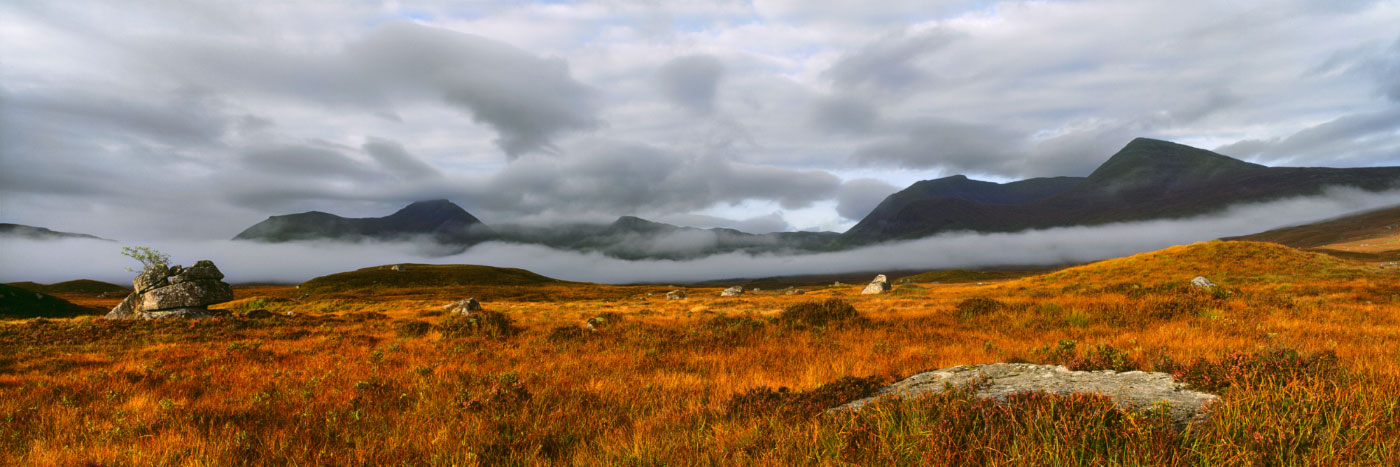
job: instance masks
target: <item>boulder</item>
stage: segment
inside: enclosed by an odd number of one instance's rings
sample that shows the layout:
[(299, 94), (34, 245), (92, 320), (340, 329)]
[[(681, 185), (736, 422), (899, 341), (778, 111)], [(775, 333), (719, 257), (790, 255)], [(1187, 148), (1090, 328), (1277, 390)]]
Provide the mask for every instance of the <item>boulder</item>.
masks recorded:
[(1190, 286), (1196, 289), (1205, 290), (1211, 290), (1219, 287), (1214, 283), (1208, 279), (1202, 276), (1198, 276), (1190, 281)]
[(390, 267), (390, 269), (397, 272), (402, 272), (406, 270), (406, 267), (402, 264), (396, 264)]
[(687, 298), (686, 291), (677, 289), (667, 292), (666, 297), (667, 300), (681, 300)]
[(862, 290), (861, 294), (878, 294), (887, 292), (891, 290), (891, 287), (885, 275), (882, 274), (877, 276)]
[(1111, 397), (1118, 408), (1127, 411), (1146, 412), (1160, 402), (1170, 403), (1170, 416), (1178, 429), (1203, 420), (1208, 416), (1210, 404), (1218, 399), (1216, 395), (1187, 389), (1184, 383), (1176, 382), (1169, 374), (1134, 371), (1118, 373), (1111, 371), (1072, 371), (1062, 366), (1009, 363), (966, 365), (920, 373), (880, 389), (874, 395), (829, 410), (828, 413), (857, 410), (875, 400), (890, 397), (914, 398), (926, 394), (936, 394), (951, 388), (971, 385), (976, 388), (975, 396), (1004, 402), (1008, 395), (1029, 392), (1041, 392), (1062, 395), (1081, 393), (1100, 394)]
[(449, 313), (464, 315), (469, 315), (474, 312), (483, 310), (479, 302), (474, 297), (449, 304), (442, 308)]
[(109, 319), (155, 319), (171, 317), (203, 317), (220, 315), (226, 312), (207, 310), (209, 305), (230, 301), (233, 297), (231, 285), (220, 281), (224, 276), (212, 262), (203, 259), (188, 268), (161, 265), (142, 271), (133, 281), (134, 291), (105, 316)]
[(724, 297), (738, 296), (744, 293), (743, 286), (734, 286), (724, 289), (719, 296)]
[(232, 288), (229, 284), (216, 280), (201, 279), (199, 280), (188, 280), (149, 290), (142, 294), (141, 311), (155, 311), (182, 308), (206, 307), (210, 305), (233, 300)]
[(603, 319), (596, 317), (590, 318), (585, 322), (585, 327), (587, 330), (595, 332), (602, 328), (605, 322)]
[(179, 265), (171, 269), (169, 283), (174, 284), (202, 280), (208, 280), (217, 281), (223, 279), (224, 275), (219, 270), (211, 261), (206, 260), (202, 260), (187, 268), (180, 269)]

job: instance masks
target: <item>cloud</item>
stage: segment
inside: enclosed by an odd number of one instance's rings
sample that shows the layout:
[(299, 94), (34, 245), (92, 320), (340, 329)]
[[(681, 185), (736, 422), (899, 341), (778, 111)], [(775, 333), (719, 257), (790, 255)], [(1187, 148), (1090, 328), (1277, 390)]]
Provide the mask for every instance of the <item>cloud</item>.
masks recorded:
[(861, 220), (888, 196), (900, 190), (899, 188), (879, 180), (864, 178), (847, 181), (843, 183), (836, 197), (838, 202), (837, 211), (842, 217), (852, 220)]
[(496, 142), (511, 157), (537, 151), (554, 152), (552, 139), (565, 131), (594, 129), (599, 123), (594, 114), (593, 90), (571, 78), (567, 63), (561, 59), (544, 59), (504, 43), (478, 36), (408, 23), (392, 23), (383, 26), (350, 48), (350, 56), (385, 83), (403, 86), (417, 86), (430, 93), (439, 94), (444, 101), (469, 111), (476, 121), (492, 126), (500, 135)]
[(935, 71), (920, 63), (920, 59), (952, 43), (956, 36), (943, 29), (932, 29), (911, 34), (901, 33), (887, 36), (845, 55), (824, 72), (823, 76), (829, 79), (839, 88), (884, 92), (908, 91), (912, 88), (931, 85), (937, 76)]
[(1265, 139), (1248, 139), (1218, 147), (1216, 151), (1226, 155), (1249, 158), (1272, 164), (1375, 165), (1400, 163), (1396, 155), (1400, 153), (1400, 106), (1394, 106), (1382, 111), (1350, 114), (1323, 123), (1308, 127), (1285, 137)]
[(709, 55), (691, 55), (672, 59), (661, 66), (657, 73), (657, 83), (665, 97), (675, 105), (698, 115), (707, 115), (712, 112), (719, 83), (724, 73), (724, 65), (716, 58)]
[(411, 180), (440, 177), (441, 173), (411, 154), (399, 142), (391, 140), (371, 137), (363, 144), (362, 149), (376, 160), (383, 167), (402, 179)]
[(814, 127), (821, 130), (844, 134), (860, 135), (868, 133), (881, 123), (879, 109), (868, 101), (845, 95), (837, 95), (817, 99), (812, 107), (811, 121)]
[[(1067, 264), (1110, 258), (1221, 237), (1247, 234), (1286, 225), (1315, 221), (1336, 215), (1393, 205), (1400, 191), (1369, 193), (1351, 189), (1334, 189), (1321, 196), (1230, 207), (1224, 214), (1179, 220), (1164, 220), (993, 234), (951, 233), (923, 239), (830, 253), (762, 255), (735, 253), (682, 261), (664, 260), (625, 261), (595, 253), (563, 251), (532, 245), (484, 243), (453, 256), (425, 257), (421, 246), (410, 243), (301, 243), (271, 244), (225, 241), (186, 241), (122, 242), (148, 245), (171, 254), (177, 264), (203, 259), (212, 259), (233, 283), (272, 281), (295, 283), (323, 275), (377, 265), (410, 262), (445, 264), (475, 264), (522, 268), (560, 279), (608, 283), (654, 282), (658, 283), (852, 272)], [(133, 265), (109, 242), (72, 240), (40, 242), (8, 240), (0, 243), (0, 282), (33, 280), (46, 283), (85, 278), (125, 284), (132, 276), (122, 268)], [(668, 250), (705, 247), (714, 237), (701, 235), (649, 239), (640, 247)]]

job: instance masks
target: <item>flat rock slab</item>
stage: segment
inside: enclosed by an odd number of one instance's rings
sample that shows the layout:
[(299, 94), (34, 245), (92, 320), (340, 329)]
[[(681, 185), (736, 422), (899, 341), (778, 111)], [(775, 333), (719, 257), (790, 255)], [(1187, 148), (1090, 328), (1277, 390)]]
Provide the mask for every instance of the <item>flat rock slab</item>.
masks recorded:
[(830, 411), (856, 410), (875, 400), (888, 397), (917, 397), (924, 394), (938, 394), (950, 387), (977, 385), (976, 397), (1005, 401), (1008, 395), (1029, 392), (1041, 392), (1062, 395), (1081, 393), (1101, 394), (1111, 397), (1118, 408), (1127, 411), (1146, 412), (1160, 402), (1170, 403), (1171, 418), (1179, 428), (1204, 420), (1207, 415), (1210, 403), (1219, 399), (1215, 395), (1187, 389), (1184, 383), (1177, 382), (1169, 374), (1136, 371), (1118, 373), (1111, 371), (1072, 371), (1062, 366), (1009, 363), (990, 364), (966, 365), (920, 373), (880, 389), (873, 396), (848, 403)]

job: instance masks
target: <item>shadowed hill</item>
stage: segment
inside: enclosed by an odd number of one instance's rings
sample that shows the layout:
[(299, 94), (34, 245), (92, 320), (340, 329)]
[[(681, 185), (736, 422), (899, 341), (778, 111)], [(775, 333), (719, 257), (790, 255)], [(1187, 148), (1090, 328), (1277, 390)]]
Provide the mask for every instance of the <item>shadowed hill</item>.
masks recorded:
[(391, 266), (378, 266), (318, 277), (300, 284), (298, 288), (305, 293), (318, 294), (393, 289), (412, 289), (458, 287), (499, 287), (562, 284), (566, 282), (540, 275), (523, 269), (470, 265), (444, 265), (404, 264), (401, 271)]
[(1072, 186), (1042, 198), (1015, 204), (992, 203), (963, 197), (939, 195), (903, 202), (918, 195), (903, 192), (893, 195), (892, 207), (904, 202), (898, 209), (875, 212), (841, 237), (842, 245), (866, 244), (890, 240), (919, 238), (943, 232), (965, 230), (988, 232), (1003, 232), (1076, 225), (1094, 225), (1128, 221), (1187, 217), (1217, 212), (1235, 203), (1271, 201), (1291, 197), (1321, 194), (1326, 187), (1347, 186), (1372, 191), (1400, 188), (1400, 167), (1336, 169), (1330, 168), (1272, 168), (1237, 160), (1213, 152), (1164, 141), (1140, 138), (1133, 140), (1090, 175)]
[(114, 284), (93, 280), (82, 279), (50, 284), (41, 284), (33, 282), (21, 282), (9, 283), (8, 285), (46, 294), (87, 294), (94, 295), (106, 293), (111, 294), (122, 294), (129, 293), (130, 289)]
[(83, 307), (50, 295), (8, 285), (0, 284), (0, 319), (51, 318), (60, 318), (87, 315), (97, 315), (105, 313), (105, 310)]
[(247, 240), (267, 242), (282, 242), (304, 240), (392, 240), (418, 236), (426, 236), (443, 244), (464, 246), (490, 238), (492, 232), (481, 221), (457, 205), (447, 200), (418, 201), (388, 216), (377, 218), (346, 218), (318, 211), (272, 217), (252, 226), (235, 236), (233, 240)]
[(856, 243), (869, 243), (869, 240), (880, 241), (880, 237), (889, 229), (899, 229), (897, 217), (902, 210), (913, 203), (933, 199), (961, 200), (970, 203), (997, 204), (1020, 204), (1043, 199), (1068, 189), (1082, 182), (1083, 177), (1062, 177), (1036, 178), (1002, 184), (969, 179), (961, 174), (940, 179), (919, 181), (907, 188), (891, 195), (884, 200), (858, 223), (842, 236)]
[(1390, 236), (1400, 235), (1400, 205), (1305, 225), (1287, 227), (1244, 236), (1223, 238), (1222, 240), (1252, 241), (1278, 243), (1296, 248), (1315, 248), (1329, 245)]
[(103, 238), (87, 234), (56, 231), (45, 228), (11, 223), (0, 223), (0, 236), (8, 236), (39, 240), (82, 239), (109, 241), (113, 240)]

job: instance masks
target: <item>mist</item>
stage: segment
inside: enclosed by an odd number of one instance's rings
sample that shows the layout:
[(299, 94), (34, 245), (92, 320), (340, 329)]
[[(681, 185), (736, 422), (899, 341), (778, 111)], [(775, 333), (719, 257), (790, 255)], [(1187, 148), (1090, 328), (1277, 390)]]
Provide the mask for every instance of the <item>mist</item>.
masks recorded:
[[(623, 260), (596, 253), (559, 250), (537, 245), (487, 242), (450, 256), (429, 256), (430, 248), (414, 242), (305, 242), (274, 244), (221, 240), (199, 241), (125, 241), (0, 239), (0, 282), (31, 281), (47, 283), (78, 279), (94, 279), (126, 285), (135, 273), (126, 270), (140, 265), (119, 253), (122, 245), (150, 246), (171, 255), (172, 263), (186, 265), (202, 259), (213, 260), (232, 283), (298, 283), (313, 277), (378, 265), (400, 263), (469, 264), (522, 268), (559, 279), (604, 283), (684, 283), (720, 279), (875, 271), (1047, 265), (1088, 262), (1222, 237), (1249, 234), (1289, 225), (1306, 223), (1397, 204), (1400, 191), (1370, 192), (1336, 187), (1319, 196), (1231, 206), (1219, 214), (1184, 219), (1131, 222), (1088, 227), (1068, 227), (1010, 233), (949, 233), (916, 240), (883, 244), (836, 252), (801, 254), (765, 254), (729, 253), (688, 260)], [(668, 249), (668, 242), (692, 243), (692, 238), (648, 238), (647, 248)]]

